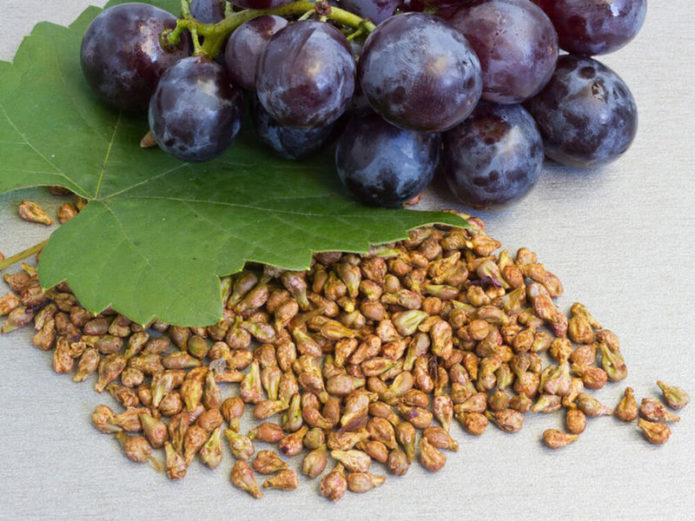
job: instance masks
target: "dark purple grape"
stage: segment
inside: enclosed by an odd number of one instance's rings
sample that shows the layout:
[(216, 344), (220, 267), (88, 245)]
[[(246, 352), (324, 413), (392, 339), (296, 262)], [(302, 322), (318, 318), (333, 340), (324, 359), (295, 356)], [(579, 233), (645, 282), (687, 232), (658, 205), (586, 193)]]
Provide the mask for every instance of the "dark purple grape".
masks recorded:
[(330, 124), (324, 127), (308, 128), (294, 128), (280, 125), (262, 106), (257, 99), (253, 99), (251, 113), (255, 129), (260, 141), (269, 147), (282, 157), (293, 160), (303, 159), (312, 155), (320, 150), (332, 137), (335, 124)]
[(287, 21), (282, 17), (271, 15), (265, 15), (246, 22), (237, 28), (230, 36), (226, 46), (225, 55), (226, 68), (230, 77), (234, 83), (248, 90), (255, 90), (255, 81), (258, 62), (272, 36), (287, 25)]
[(431, 182), (438, 162), (441, 139), (439, 134), (400, 129), (383, 120), (379, 115), (369, 111), (353, 116), (338, 141), (336, 152), (336, 164), (340, 179), (350, 192), (360, 201), (369, 205), (385, 207), (397, 207), (408, 201), (417, 195)]
[(351, 54), (349, 44), (341, 32), (333, 26), (319, 21), (298, 21), (282, 29), (271, 38), (259, 62), (256, 78), (256, 88), (259, 99), (266, 110), (283, 125), (304, 128), (325, 126), (337, 120), (347, 108), (354, 92), (356, 64)]
[(478, 209), (498, 206), (520, 198), (539, 180), (543, 162), (543, 149), (542, 140), (532, 116), (519, 105), (500, 105), (487, 102), (480, 102), (471, 116), (460, 125), (445, 133), (443, 139), (442, 170), (451, 190), (463, 203)]
[(594, 166), (612, 161), (628, 149), (636, 133), (637, 127), (637, 111), (634, 99), (628, 87), (616, 73), (596, 60), (564, 54), (558, 61), (556, 72), (544, 90), (525, 104), (539, 126), (547, 156), (561, 164), (576, 166)]
[(647, 8), (647, 0), (543, 0), (538, 3), (551, 19), (557, 31), (561, 48), (571, 53), (587, 55), (605, 54), (618, 50), (634, 38), (643, 24)]
[(462, 7), (448, 21), (464, 34), (480, 59), (483, 77), (483, 99), (494, 102), (507, 104), (518, 103), (538, 93), (550, 78), (554, 70), (558, 55), (558, 38), (552, 23), (542, 10), (528, 0), (478, 0)]
[(219, 22), (225, 18), (225, 6), (226, 0), (192, 0), (190, 4), (190, 13), (195, 19), (203, 23), (215, 24)]
[(340, 5), (345, 9), (356, 14), (361, 17), (369, 19), (377, 25), (387, 18), (393, 15), (395, 9), (399, 6), (400, 0), (340, 0)]
[(149, 113), (149, 122), (150, 128), (160, 148), (166, 152), (184, 161), (196, 162), (209, 160), (222, 154), (232, 143), (240, 128), (243, 108), (243, 98), (242, 91), (230, 82), (223, 67), (203, 57), (192, 57), (180, 61), (163, 75), (150, 102)]
[(368, 37), (359, 60), (358, 77), (362, 89), (372, 108), (388, 121), (402, 128), (423, 131), (442, 131), (454, 126), (467, 117), (474, 108), (480, 96), (482, 87), (480, 62), (464, 36), (449, 24), (434, 16), (418, 13), (408, 13), (392, 17), (381, 23)]
[(237, 6), (249, 9), (268, 9), (280, 6), (288, 3), (294, 0), (232, 0), (232, 3)]
[(106, 9), (93, 20), (83, 37), (81, 51), (81, 65), (86, 80), (103, 102), (117, 109), (128, 111), (145, 111), (161, 75), (179, 60), (190, 54), (190, 41), (186, 34), (182, 36), (179, 46), (172, 50), (164, 50), (160, 44), (160, 34), (166, 29), (174, 29), (177, 23), (176, 17), (161, 9), (143, 3), (126, 3)]

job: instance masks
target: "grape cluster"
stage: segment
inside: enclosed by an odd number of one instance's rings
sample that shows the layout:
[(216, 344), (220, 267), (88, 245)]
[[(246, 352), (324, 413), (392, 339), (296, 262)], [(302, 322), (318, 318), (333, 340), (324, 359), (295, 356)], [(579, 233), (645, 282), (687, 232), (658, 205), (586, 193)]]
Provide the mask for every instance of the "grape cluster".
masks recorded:
[[(184, 161), (207, 161), (220, 155), (231, 145), (240, 129), (244, 106), (248, 106), (259, 141), (284, 158), (300, 161), (334, 142), (337, 174), (350, 193), (367, 205), (397, 207), (416, 197), (438, 173), (446, 180), (454, 197), (475, 208), (495, 207), (520, 198), (539, 180), (544, 155), (563, 165), (587, 167), (611, 162), (627, 150), (636, 134), (637, 114), (634, 98), (620, 76), (590, 56), (616, 51), (630, 41), (641, 28), (646, 12), (646, 0), (356, 0), (325, 1), (253, 0), (193, 0), (184, 3), (182, 20), (146, 3), (127, 3), (106, 9), (92, 22), (83, 39), (81, 59), (84, 75), (100, 99), (115, 109), (132, 112), (148, 111), (150, 130), (160, 149)], [(204, 39), (228, 38), (215, 47)]]

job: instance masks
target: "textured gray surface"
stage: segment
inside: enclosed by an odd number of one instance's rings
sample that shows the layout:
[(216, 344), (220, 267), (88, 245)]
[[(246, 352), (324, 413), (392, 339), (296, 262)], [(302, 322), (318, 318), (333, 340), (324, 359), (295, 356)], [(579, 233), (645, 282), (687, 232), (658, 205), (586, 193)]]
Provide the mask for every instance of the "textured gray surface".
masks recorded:
[[(561, 424), (559, 415), (530, 415), (522, 432), (508, 436), (492, 428), (480, 439), (470, 438), (454, 427), (462, 448), (437, 475), (428, 475), (415, 464), (405, 478), (388, 480), (381, 489), (362, 496), (350, 495), (334, 506), (316, 495), (316, 483), (303, 482), (296, 493), (271, 492), (259, 503), (233, 489), (228, 481), (230, 455), (214, 474), (196, 463), (184, 481), (172, 484), (146, 467), (125, 461), (114, 441), (95, 432), (88, 421), (92, 408), (106, 398), (51, 372), (49, 357), (30, 346), (28, 332), (0, 338), (0, 441), (0, 520), (67, 519), (300, 519), (313, 518), (512, 519), (692, 519), (695, 511), (695, 406), (686, 409), (667, 446), (656, 448), (644, 443), (634, 425), (626, 426), (611, 418), (593, 419), (578, 444), (552, 454), (538, 443), (543, 429)], [(689, 0), (651, 3), (646, 25), (635, 42), (604, 60), (631, 86), (640, 110), (640, 131), (632, 148), (620, 161), (596, 171), (582, 172), (547, 167), (537, 188), (520, 203), (501, 212), (484, 215), (490, 233), (511, 249), (527, 244), (565, 284), (564, 308), (576, 300), (586, 303), (598, 319), (620, 335), (631, 372), (627, 382), (641, 396), (655, 394), (657, 377), (675, 382), (695, 393), (695, 355), (692, 348), (695, 300), (695, 277), (691, 266), (695, 257), (695, 179), (693, 175), (695, 116), (691, 86), (695, 73), (695, 5)], [(84, 0), (2, 0), (4, 19), (0, 40), (0, 59), (10, 60), (22, 38), (39, 19), (68, 24), (88, 4)], [(0, 196), (0, 251), (10, 255), (48, 236), (48, 229), (18, 221), (14, 209), (22, 194)], [(623, 385), (606, 387), (596, 395), (613, 406)], [(434, 207), (453, 206), (452, 202), (428, 193), (424, 204)]]

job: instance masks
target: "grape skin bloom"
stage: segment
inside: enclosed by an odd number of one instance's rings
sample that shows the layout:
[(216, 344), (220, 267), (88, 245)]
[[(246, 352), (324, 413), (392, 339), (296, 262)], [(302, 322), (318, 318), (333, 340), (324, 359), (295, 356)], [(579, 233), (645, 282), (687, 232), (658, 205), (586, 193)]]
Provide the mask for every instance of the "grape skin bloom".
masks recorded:
[(306, 158), (318, 152), (327, 142), (333, 136), (335, 124), (331, 124), (322, 127), (308, 128), (294, 128), (281, 125), (265, 110), (258, 100), (254, 99), (251, 104), (251, 113), (256, 133), (260, 141), (282, 157), (286, 159), (297, 160)]
[(417, 195), (431, 182), (439, 159), (440, 135), (436, 133), (427, 133), (401, 129), (387, 122), (377, 114), (370, 111), (353, 116), (338, 141), (336, 149), (336, 164), (339, 176), (342, 182), (357, 199), (368, 205), (386, 207), (397, 207), (408, 201)]
[(288, 22), (283, 18), (272, 15), (265, 15), (246, 22), (237, 28), (230, 36), (225, 49), (225, 61), (228, 74), (234, 83), (249, 91), (255, 90), (255, 84), (258, 62), (272, 36), (280, 30), (287, 26)]
[(551, 80), (540, 94), (528, 101), (525, 105), (538, 124), (543, 137), (546, 155), (560, 164), (586, 167), (604, 164), (614, 160), (626, 151), (634, 139), (637, 129), (637, 108), (633, 97), (628, 87), (616, 73), (596, 60), (572, 55), (560, 56), (556, 71)]
[(144, 112), (162, 74), (179, 60), (189, 55), (191, 51), (190, 39), (183, 34), (179, 46), (173, 50), (164, 50), (158, 40), (163, 30), (176, 28), (177, 18), (164, 10), (146, 4), (126, 3), (106, 9), (93, 20), (83, 37), (81, 49), (81, 65), (85, 78), (101, 101), (113, 108), (130, 112)]
[(446, 130), (460, 123), (472, 112), (480, 97), (482, 89), (480, 62), (465, 37), (448, 23), (434, 16), (418, 13), (408, 13), (394, 16), (381, 23), (370, 35), (365, 44), (359, 61), (358, 78), (363, 92), (373, 109), (391, 123), (405, 129), (433, 132)]
[(266, 110), (283, 125), (304, 128), (324, 126), (335, 122), (346, 110), (354, 93), (356, 66), (347, 41), (340, 31), (333, 26), (319, 21), (298, 21), (277, 32), (270, 40), (259, 62), (256, 78), (256, 89), (259, 100)]
[(519, 105), (501, 105), (488, 102), (480, 102), (471, 116), (458, 126), (445, 133), (443, 139), (442, 170), (452, 192), (464, 203), (477, 209), (484, 209), (502, 205), (520, 198), (539, 180), (544, 157), (542, 140), (532, 116)]
[(561, 48), (571, 53), (587, 55), (599, 55), (613, 52), (621, 48), (631, 41), (640, 30), (645, 20), (647, 8), (647, 0), (556, 0), (543, 0), (539, 3), (552, 21), (558, 33)]
[(448, 21), (463, 33), (472, 45), (481, 62), (483, 81), (483, 99), (499, 103), (512, 104), (521, 102), (538, 93), (549, 80), (554, 70), (558, 55), (558, 37), (550, 20), (542, 10), (528, 0), (481, 0), (462, 6)]
[(149, 111), (149, 125), (157, 143), (161, 149), (183, 161), (198, 162), (212, 159), (223, 153), (232, 143), (239, 131), (243, 109), (243, 96), (240, 89), (231, 84), (223, 68), (203, 57), (192, 57), (180, 61), (163, 75), (155, 93), (151, 99)]

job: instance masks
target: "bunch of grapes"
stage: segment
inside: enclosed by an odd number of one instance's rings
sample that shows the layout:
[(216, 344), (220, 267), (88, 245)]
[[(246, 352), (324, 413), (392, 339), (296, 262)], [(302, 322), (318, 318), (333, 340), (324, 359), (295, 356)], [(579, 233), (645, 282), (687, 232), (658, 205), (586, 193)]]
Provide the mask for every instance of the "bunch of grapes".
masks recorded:
[(118, 111), (147, 112), (152, 135), (162, 150), (184, 161), (206, 161), (221, 155), (233, 142), (241, 126), (244, 106), (249, 108), (258, 139), (282, 157), (294, 160), (308, 157), (335, 142), (336, 171), (349, 192), (366, 204), (389, 207), (402, 205), (417, 196), (439, 172), (457, 198), (476, 209), (494, 207), (522, 197), (538, 180), (544, 156), (564, 165), (590, 167), (614, 160), (629, 148), (637, 128), (637, 111), (631, 91), (616, 73), (590, 56), (612, 52), (627, 44), (642, 27), (647, 0), (342, 0), (334, 6), (326, 1), (252, 0), (183, 0), (181, 19), (148, 4), (128, 3), (106, 9), (92, 23), (83, 38), (81, 58), (84, 75), (100, 99)]

